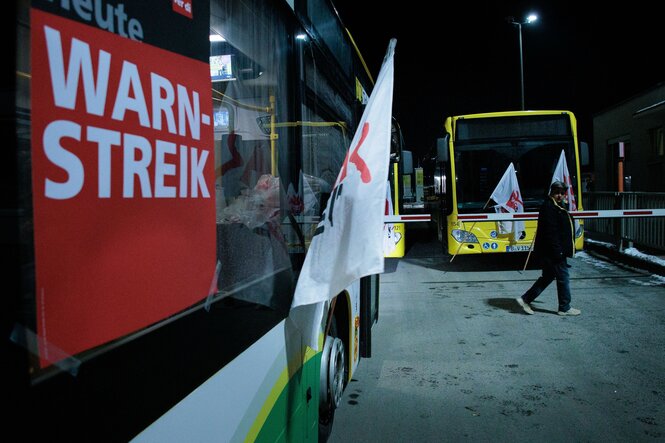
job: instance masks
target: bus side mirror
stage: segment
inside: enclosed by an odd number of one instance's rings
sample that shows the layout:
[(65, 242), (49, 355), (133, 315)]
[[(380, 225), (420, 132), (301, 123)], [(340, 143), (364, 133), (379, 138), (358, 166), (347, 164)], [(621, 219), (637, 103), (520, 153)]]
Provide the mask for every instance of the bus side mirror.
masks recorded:
[(439, 162), (448, 162), (449, 144), (449, 139), (450, 135), (446, 133), (445, 137), (437, 139), (437, 158)]
[(580, 164), (583, 166), (588, 166), (590, 162), (589, 155), (589, 148), (587, 143), (585, 142), (580, 142)]

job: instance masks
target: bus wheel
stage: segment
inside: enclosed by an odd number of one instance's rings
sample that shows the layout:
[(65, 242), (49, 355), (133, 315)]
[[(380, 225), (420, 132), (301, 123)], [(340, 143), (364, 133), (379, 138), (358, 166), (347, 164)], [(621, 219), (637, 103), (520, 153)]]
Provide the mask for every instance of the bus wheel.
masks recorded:
[(319, 441), (326, 441), (332, 430), (335, 409), (339, 406), (344, 391), (346, 368), (344, 343), (337, 337), (334, 318), (330, 333), (326, 338), (322, 354), (320, 373), (320, 395), (319, 418)]

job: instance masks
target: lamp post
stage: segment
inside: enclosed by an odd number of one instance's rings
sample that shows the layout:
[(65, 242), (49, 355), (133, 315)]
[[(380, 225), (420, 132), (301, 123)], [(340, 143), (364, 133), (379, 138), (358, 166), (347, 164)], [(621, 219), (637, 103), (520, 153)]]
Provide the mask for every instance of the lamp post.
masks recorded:
[(511, 24), (517, 26), (518, 30), (519, 42), (520, 64), (520, 74), (521, 96), (521, 110), (525, 110), (524, 89), (524, 78), (523, 59), (522, 36), (522, 25), (529, 24), (535, 22), (538, 18), (537, 14), (529, 14), (523, 22), (516, 21), (514, 17), (507, 17), (506, 20)]

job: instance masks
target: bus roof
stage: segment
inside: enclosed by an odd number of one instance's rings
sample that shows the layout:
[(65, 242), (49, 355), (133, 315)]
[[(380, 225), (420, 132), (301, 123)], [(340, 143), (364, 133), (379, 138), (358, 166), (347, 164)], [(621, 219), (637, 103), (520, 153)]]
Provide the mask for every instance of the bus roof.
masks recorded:
[(480, 113), (452, 116), (448, 118), (457, 119), (480, 118), (501, 117), (515, 116), (526, 115), (537, 115), (560, 114), (574, 114), (570, 111), (564, 110), (520, 110), (516, 111), (504, 111), (496, 112)]

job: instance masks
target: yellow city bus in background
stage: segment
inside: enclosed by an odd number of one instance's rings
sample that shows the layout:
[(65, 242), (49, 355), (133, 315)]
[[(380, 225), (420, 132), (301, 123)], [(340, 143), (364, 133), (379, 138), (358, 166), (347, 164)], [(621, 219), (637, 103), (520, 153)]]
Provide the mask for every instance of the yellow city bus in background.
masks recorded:
[[(578, 207), (582, 211), (582, 196), (580, 182), (580, 166), (589, 162), (587, 144), (578, 141), (576, 118), (571, 111), (536, 110), (472, 114), (448, 117), (445, 122), (445, 136), (437, 141), (437, 151), (434, 181), (440, 204), (432, 215), (445, 251), (452, 256), (468, 254), (487, 254), (528, 251), (532, 248), (536, 227), (536, 220), (525, 220), (524, 234), (516, 241), (512, 233), (501, 234), (496, 221), (463, 221), (464, 215), (495, 213), (490, 197), (510, 163), (514, 164), (525, 212), (538, 212), (549, 188), (555, 168), (563, 150), (566, 159)], [(583, 222), (579, 221), (576, 233), (576, 249), (580, 250), (583, 246)]]
[[(388, 183), (388, 190), (386, 198), (386, 215), (400, 215), (405, 213), (404, 208), (404, 189), (405, 161), (407, 164), (406, 168), (411, 168), (411, 152), (403, 150), (403, 136), (399, 124), (393, 116), (391, 131), (391, 136), (390, 161)], [(400, 258), (404, 257), (406, 249), (406, 227), (405, 223), (398, 223), (386, 223), (384, 226), (384, 256), (387, 258)], [(408, 160), (404, 159), (408, 156)]]
[(424, 181), (423, 168), (414, 165), (413, 152), (405, 148), (404, 139), (399, 124), (393, 116), (392, 125), (390, 163), (388, 182), (388, 192), (386, 204), (386, 214), (398, 220), (394, 222), (386, 223), (384, 227), (384, 257), (389, 258), (403, 258), (408, 248), (408, 242), (418, 237), (416, 233), (424, 228), (429, 229), (431, 218), (429, 210), (430, 206), (426, 201), (425, 193), (426, 189)]

